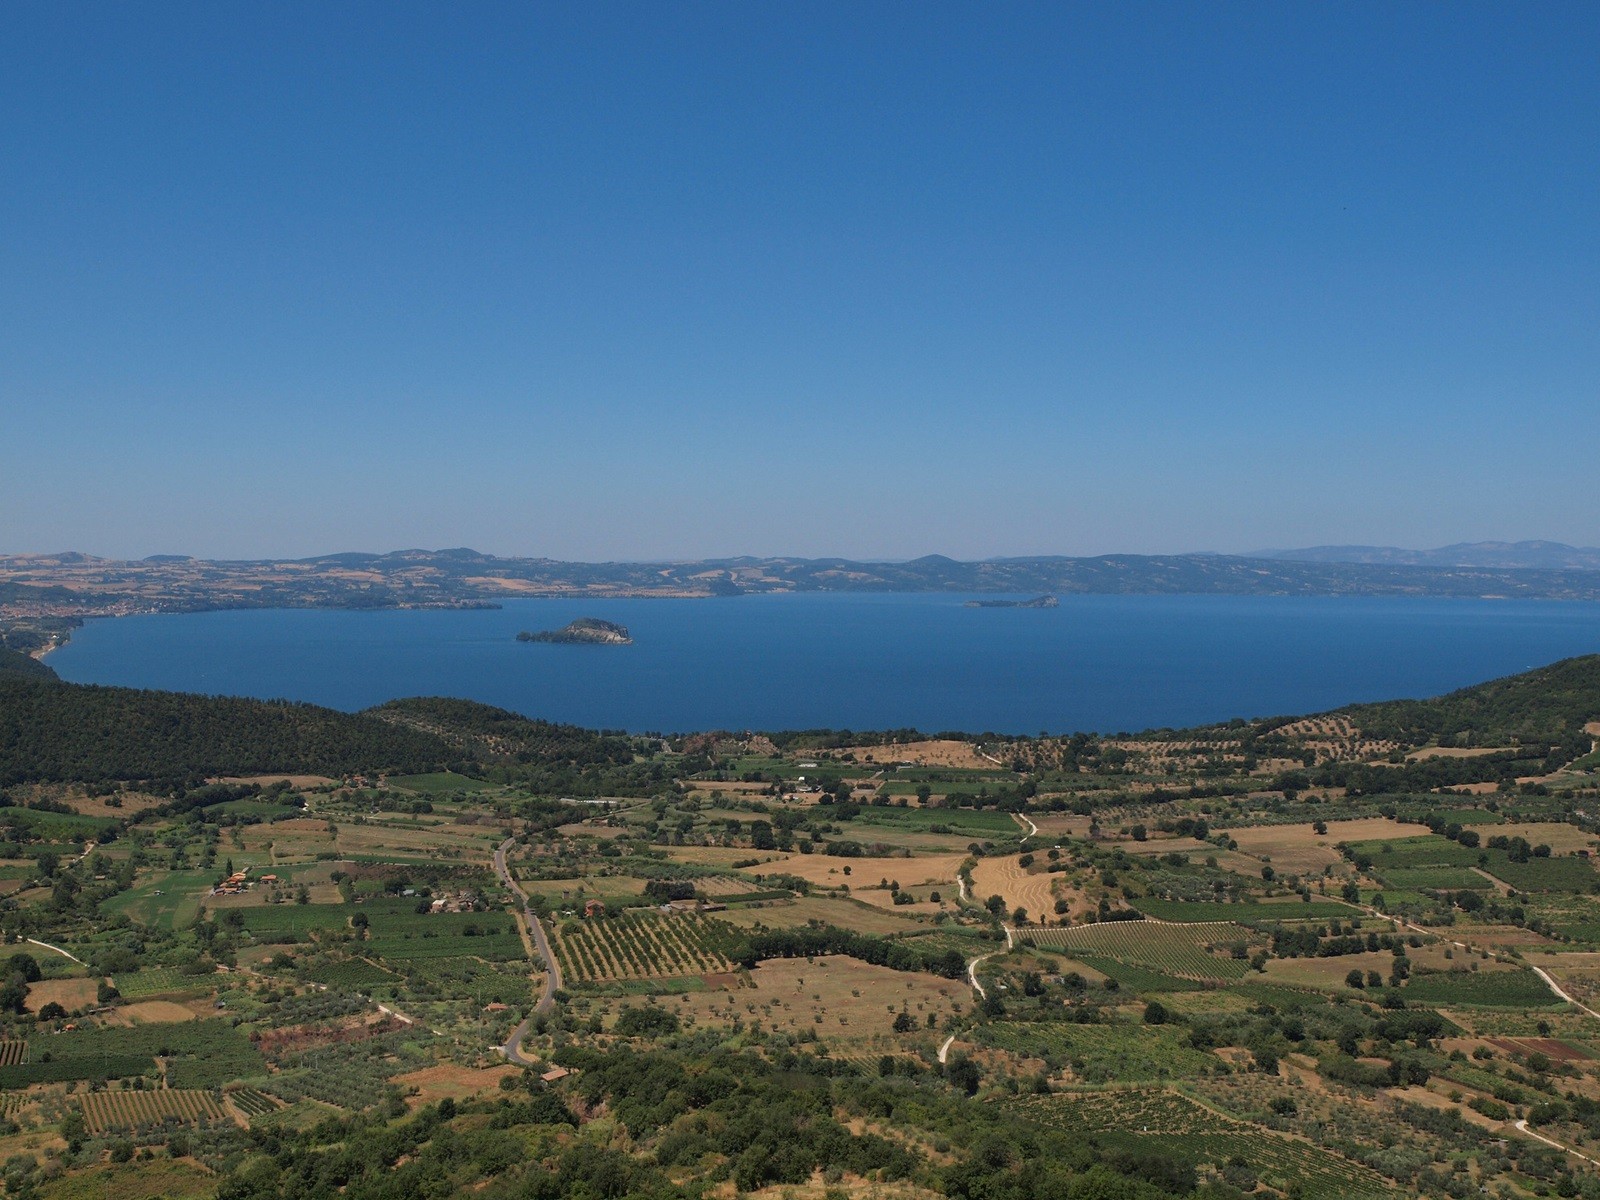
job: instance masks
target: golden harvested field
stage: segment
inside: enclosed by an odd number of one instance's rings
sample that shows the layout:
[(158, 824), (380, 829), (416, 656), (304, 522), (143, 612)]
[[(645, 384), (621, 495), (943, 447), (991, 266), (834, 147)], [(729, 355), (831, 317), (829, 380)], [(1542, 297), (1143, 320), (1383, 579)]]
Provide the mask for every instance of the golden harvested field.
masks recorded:
[(1407, 761), (1415, 761), (1439, 758), (1468, 758), (1485, 756), (1503, 752), (1512, 747), (1477, 747), (1473, 748), (1455, 747), (1427, 747), (1407, 753)]
[[(752, 987), (691, 993), (661, 1003), (689, 1023), (723, 1025), (737, 1018), (792, 1032), (810, 1028), (830, 1043), (858, 1051), (907, 1049), (939, 1037), (925, 1027), (930, 1013), (939, 1024), (968, 1001), (969, 990), (964, 981), (943, 979), (930, 975), (894, 971), (841, 956), (825, 956), (812, 959), (788, 959), (769, 961), (749, 972)], [(903, 1007), (918, 1020), (918, 1033), (894, 1035), (891, 1024)]]
[(1030, 921), (1042, 922), (1053, 916), (1054, 893), (1052, 887), (1054, 876), (1041, 870), (1029, 871), (1019, 865), (1019, 856), (979, 859), (972, 871), (972, 897), (981, 903), (996, 893), (1004, 898), (1008, 912), (1019, 907), (1026, 909)]
[(488, 858), (490, 844), (503, 835), (493, 826), (442, 824), (427, 828), (410, 828), (373, 821), (360, 825), (308, 817), (248, 826), (240, 834), (246, 850), (266, 852), (273, 863), (313, 858), (316, 854), (334, 851), (346, 855), (379, 855), (390, 853), (415, 857), (419, 855), (453, 859)]
[(473, 1068), (446, 1063), (394, 1077), (394, 1082), (407, 1092), (414, 1086), (418, 1093), (407, 1097), (407, 1104), (413, 1109), (447, 1098), (458, 1101), (486, 1093), (498, 1092), (501, 1078), (517, 1073), (517, 1068), (507, 1065), (482, 1068)]
[(82, 1008), (95, 1006), (99, 978), (74, 978), (69, 979), (43, 980), (29, 984), (25, 1004), (27, 1011), (35, 1013), (46, 1004), (55, 1002), (70, 1012)]
[(789, 901), (779, 901), (717, 913), (714, 917), (741, 928), (750, 928), (759, 925), (775, 928), (802, 926), (813, 920), (821, 921), (857, 932), (876, 935), (901, 934), (927, 926), (894, 914), (894, 910), (885, 910), (849, 899), (808, 896)]
[[(1340, 988), (1350, 970), (1358, 969), (1364, 973), (1376, 970), (1386, 981), (1394, 963), (1392, 952), (1381, 950), (1325, 958), (1273, 959), (1268, 962), (1265, 976), (1266, 980), (1326, 988)], [(1445, 970), (1461, 966), (1461, 952), (1457, 952), (1455, 961), (1444, 959), (1445, 947), (1443, 943), (1408, 949), (1407, 954), (1414, 970)], [(1484, 963), (1482, 970), (1493, 969), (1491, 964)]]
[(107, 1015), (107, 1024), (129, 1025), (188, 1022), (197, 1019), (197, 1012), (191, 1007), (172, 1001), (151, 1000), (124, 1005)]
[(1061, 813), (1049, 813), (1047, 814), (1030, 814), (1038, 829), (1040, 840), (1058, 840), (1069, 837), (1080, 838), (1087, 838), (1092, 821), (1092, 817)]
[(1228, 831), (1241, 850), (1256, 857), (1269, 859), (1277, 871), (1304, 874), (1320, 874), (1325, 866), (1337, 866), (1344, 861), (1333, 847), (1342, 840), (1352, 842), (1376, 839), (1397, 839), (1427, 833), (1426, 826), (1396, 822), (1385, 818), (1365, 818), (1355, 820), (1329, 822), (1327, 835), (1316, 835), (1310, 824), (1244, 827)]
[(814, 854), (793, 856), (782, 866), (781, 871), (803, 878), (816, 885), (831, 887), (849, 884), (853, 889), (876, 886), (881, 880), (897, 880), (902, 886), (943, 885), (956, 888), (956, 871), (967, 856), (963, 853), (944, 853), (910, 857), (848, 858)]
[[(902, 888), (902, 894), (910, 894), (918, 897), (912, 903), (895, 904), (893, 891), (881, 888), (859, 889), (852, 891), (852, 898), (863, 903), (902, 914), (932, 917), (942, 911), (947, 912), (952, 911), (958, 898), (957, 886), (948, 884), (935, 887)], [(931, 893), (937, 893), (940, 898), (937, 902), (931, 899)]]
[(270, 855), (270, 861), (276, 862), (294, 858), (312, 858), (318, 851), (334, 850), (334, 835), (325, 821), (308, 822), (305, 818), (288, 821), (247, 826), (241, 832), (241, 839), (245, 850), (265, 852)]
[(1171, 853), (1189, 854), (1198, 852), (1213, 853), (1218, 851), (1217, 846), (1191, 838), (1153, 834), (1143, 842), (1119, 838), (1108, 839), (1110, 843), (1130, 855), (1150, 856)]
[(1551, 945), (1551, 940), (1532, 930), (1511, 926), (1475, 925), (1459, 921), (1450, 932), (1450, 936), (1474, 945), (1527, 947)]
[(1548, 844), (1556, 855), (1571, 854), (1581, 850), (1592, 850), (1600, 846), (1600, 839), (1566, 823), (1541, 822), (1512, 824), (1469, 826), (1478, 831), (1486, 842), (1491, 836), (1522, 837), (1533, 845)]
[[(736, 862), (743, 862), (754, 859), (764, 865), (749, 868), (753, 870), (789, 870), (787, 863), (794, 856), (781, 852), (765, 852), (733, 847), (709, 847), (685, 846), (666, 848), (670, 858), (687, 863), (726, 867)], [(780, 866), (770, 864), (785, 864)]]
[[(247, 891), (234, 896), (203, 894), (203, 902), (208, 909), (249, 908), (269, 903), (269, 897), (276, 890), (281, 897), (292, 898), (296, 890), (295, 885), (284, 885), (276, 889), (269, 885), (257, 884)], [(342, 897), (336, 884), (323, 882), (310, 884), (307, 889), (310, 903), (339, 903)]]
[[(760, 885), (743, 879), (731, 877), (704, 877), (693, 881), (696, 890), (708, 897), (717, 897), (750, 893), (759, 889)], [(644, 880), (637, 880), (638, 888), (642, 892)]]
[[(68, 797), (66, 803), (76, 812), (91, 817), (124, 817), (168, 802), (161, 798), (140, 793), (126, 792), (113, 797)], [(112, 806), (106, 802), (111, 799), (119, 800), (119, 806)]]
[(371, 854), (391, 850), (415, 854), (419, 852), (434, 852), (450, 857), (489, 856), (492, 847), (505, 836), (496, 826), (454, 825), (425, 829), (388, 827), (375, 822), (363, 826), (341, 825), (338, 830), (337, 849), (346, 854)]
[(995, 764), (979, 755), (972, 745), (966, 742), (950, 740), (929, 740), (920, 742), (870, 747), (857, 751), (857, 758), (863, 762), (877, 764), (915, 763), (919, 765), (977, 769), (993, 768)]

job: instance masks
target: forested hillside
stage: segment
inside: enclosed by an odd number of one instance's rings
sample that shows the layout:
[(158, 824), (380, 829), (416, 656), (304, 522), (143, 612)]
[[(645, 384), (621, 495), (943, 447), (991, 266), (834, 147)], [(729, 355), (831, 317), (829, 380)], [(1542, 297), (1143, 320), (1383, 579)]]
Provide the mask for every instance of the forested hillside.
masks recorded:
[(16, 676), (0, 676), (0, 786), (24, 782), (139, 780), (178, 783), (214, 776), (273, 772), (333, 775), (380, 770), (427, 771), (456, 757), (442, 738), (367, 716), (347, 714), (311, 705), (68, 684)]
[(1350, 717), (1368, 736), (1418, 744), (1432, 740), (1451, 738), (1469, 732), (1483, 744), (1504, 744), (1512, 740), (1560, 743), (1572, 741), (1588, 749), (1581, 727), (1600, 718), (1600, 654), (1563, 660), (1545, 667), (1469, 687), (1434, 699), (1393, 701), (1352, 706), (1338, 711)]
[(391, 701), (367, 711), (373, 716), (395, 724), (421, 729), (441, 737), (474, 758), (520, 762), (563, 762), (576, 766), (632, 762), (632, 742), (627, 736), (526, 717), (509, 710), (469, 700), (441, 697), (416, 697)]
[(56, 679), (54, 671), (44, 663), (24, 653), (0, 646), (0, 677), (18, 676), (39, 679)]

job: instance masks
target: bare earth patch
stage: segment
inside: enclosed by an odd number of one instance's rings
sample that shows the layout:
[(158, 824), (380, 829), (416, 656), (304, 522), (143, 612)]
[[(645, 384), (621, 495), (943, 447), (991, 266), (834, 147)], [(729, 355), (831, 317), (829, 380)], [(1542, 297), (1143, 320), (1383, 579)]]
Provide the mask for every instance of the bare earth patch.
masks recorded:
[(914, 763), (920, 765), (978, 769), (992, 768), (994, 763), (978, 754), (974, 747), (966, 742), (951, 740), (929, 740), (920, 742), (872, 747), (857, 751), (858, 758), (864, 762), (877, 764)]
[[(727, 1025), (735, 1019), (758, 1020), (769, 1027), (789, 1032), (811, 1029), (828, 1042), (862, 1052), (908, 1050), (925, 1043), (931, 1048), (940, 1037), (926, 1025), (930, 1013), (939, 1025), (970, 995), (965, 982), (912, 972), (898, 972), (838, 956), (769, 961), (749, 972), (752, 986), (725, 992), (699, 992), (660, 1001), (663, 1007), (699, 1024)], [(910, 1013), (917, 1026), (916, 1033), (894, 1034), (892, 1024), (901, 1010)]]
[(1555, 854), (1571, 854), (1581, 850), (1592, 850), (1600, 845), (1600, 839), (1572, 825), (1555, 822), (1539, 822), (1473, 826), (1486, 841), (1490, 836), (1522, 837), (1532, 845), (1547, 844)]
[(487, 1092), (498, 1092), (501, 1078), (518, 1073), (516, 1068), (509, 1065), (481, 1068), (472, 1068), (451, 1064), (442, 1064), (395, 1077), (394, 1082), (407, 1091), (412, 1087), (419, 1089), (415, 1096), (409, 1096), (407, 1102), (413, 1108), (448, 1098), (458, 1101)]
[(171, 1001), (152, 1000), (134, 1003), (119, 1007), (108, 1017), (108, 1023), (132, 1025), (139, 1024), (174, 1023), (191, 1021), (197, 1019), (197, 1014), (191, 1007)]
[(75, 978), (39, 981), (29, 985), (25, 1005), (28, 1011), (36, 1013), (45, 1005), (54, 1002), (70, 1012), (82, 1008), (92, 1007), (96, 1003), (99, 980), (94, 978)]
[(1327, 834), (1317, 835), (1311, 824), (1242, 827), (1228, 831), (1241, 850), (1270, 862), (1278, 871), (1318, 875), (1325, 866), (1342, 867), (1343, 859), (1334, 848), (1338, 843), (1413, 837), (1429, 833), (1425, 825), (1398, 822), (1382, 817), (1327, 822)]

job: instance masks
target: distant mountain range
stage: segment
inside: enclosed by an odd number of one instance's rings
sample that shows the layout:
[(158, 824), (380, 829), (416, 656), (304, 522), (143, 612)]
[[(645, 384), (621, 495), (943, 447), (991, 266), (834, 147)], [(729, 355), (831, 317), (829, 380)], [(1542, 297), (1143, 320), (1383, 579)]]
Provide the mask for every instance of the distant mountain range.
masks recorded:
[(1390, 547), (1352, 545), (1311, 547), (1302, 549), (1257, 551), (1247, 557), (1293, 562), (1400, 565), (1445, 568), (1465, 567), (1499, 569), (1600, 570), (1600, 548), (1572, 546), (1556, 542), (1534, 540), (1514, 542), (1489, 541), (1455, 544), (1431, 550), (1413, 550)]
[[(1032, 595), (1115, 594), (1336, 595), (1493, 597), (1600, 600), (1600, 552), (1542, 543), (1481, 543), (1426, 552), (1354, 547), (1330, 547), (1235, 556), (1215, 554), (1048, 556), (959, 561), (938, 554), (901, 562), (780, 557), (578, 564), (541, 558), (503, 558), (465, 548), (336, 554), (298, 560), (210, 561), (168, 554), (133, 562), (74, 554), (0, 556), (0, 634), (8, 620), (69, 620), (125, 613), (259, 607), (415, 608), (489, 606), (516, 597), (700, 597), (810, 591), (1004, 593)], [(32, 649), (36, 644), (12, 639), (13, 648)]]

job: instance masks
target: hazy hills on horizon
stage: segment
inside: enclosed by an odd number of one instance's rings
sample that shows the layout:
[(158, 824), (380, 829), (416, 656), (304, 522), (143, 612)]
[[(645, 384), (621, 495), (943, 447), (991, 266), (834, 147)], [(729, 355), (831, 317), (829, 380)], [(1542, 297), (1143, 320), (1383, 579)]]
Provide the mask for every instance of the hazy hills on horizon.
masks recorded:
[(706, 567), (771, 563), (796, 563), (929, 568), (1006, 564), (1202, 558), (1255, 559), (1279, 562), (1516, 570), (1600, 570), (1600, 547), (1579, 547), (1555, 541), (1534, 539), (1510, 542), (1492, 540), (1456, 543), (1430, 550), (1358, 544), (1333, 544), (1294, 548), (1268, 548), (1239, 553), (1196, 551), (1177, 554), (1009, 555), (963, 560), (936, 553), (905, 559), (891, 558), (855, 560), (836, 556), (743, 555), (720, 558), (663, 557), (622, 560), (565, 561), (541, 556), (501, 556), (467, 547), (434, 549), (410, 548), (382, 552), (346, 551), (294, 558), (212, 559), (177, 553), (152, 554), (136, 560), (120, 560), (71, 551), (35, 554), (0, 555), (0, 561), (70, 565), (113, 564), (164, 566), (201, 563), (232, 568), (273, 564), (332, 564), (352, 566), (401, 561), (455, 561), (463, 564), (528, 562), (553, 565), (601, 567), (702, 565)]
[(1600, 570), (1600, 547), (1576, 547), (1563, 543), (1541, 540), (1527, 540), (1518, 542), (1486, 541), (1454, 544), (1430, 550), (1416, 550), (1383, 546), (1351, 545), (1329, 545), (1295, 549), (1272, 549), (1255, 551), (1243, 556), (1278, 561), (1422, 566), (1442, 568), (1456, 567), (1502, 569)]
[(492, 605), (509, 598), (545, 596), (696, 597), (811, 591), (1072, 594), (1186, 594), (1312, 596), (1412, 596), (1600, 600), (1600, 551), (1532, 542), (1466, 544), (1427, 552), (1368, 547), (1326, 547), (1242, 555), (1203, 553), (1171, 555), (1030, 556), (961, 561), (937, 553), (906, 561), (751, 556), (700, 560), (582, 563), (532, 557), (499, 557), (467, 548), (336, 554), (293, 560), (209, 560), (161, 554), (131, 563), (75, 553), (0, 556), (0, 618), (33, 615), (66, 618), (136, 612), (252, 607), (448, 607)]

